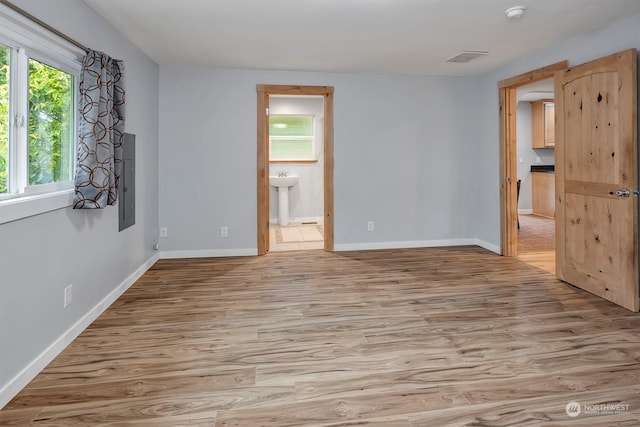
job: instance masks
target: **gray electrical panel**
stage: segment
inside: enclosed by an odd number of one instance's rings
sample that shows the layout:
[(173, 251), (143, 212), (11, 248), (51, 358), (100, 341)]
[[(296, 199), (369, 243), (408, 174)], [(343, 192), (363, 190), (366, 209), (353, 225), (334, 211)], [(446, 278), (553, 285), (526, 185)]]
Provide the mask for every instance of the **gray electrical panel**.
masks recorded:
[(119, 203), (119, 230), (121, 231), (135, 224), (135, 134), (124, 133), (124, 137), (122, 173), (120, 179), (118, 193)]

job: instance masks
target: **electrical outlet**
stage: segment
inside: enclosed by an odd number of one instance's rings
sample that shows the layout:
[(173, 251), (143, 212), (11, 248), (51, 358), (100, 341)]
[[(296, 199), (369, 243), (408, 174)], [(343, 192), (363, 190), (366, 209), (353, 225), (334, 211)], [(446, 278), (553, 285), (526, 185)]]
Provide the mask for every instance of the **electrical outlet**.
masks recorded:
[(368, 221), (367, 224), (367, 231), (370, 232), (374, 231), (374, 221)]
[(64, 308), (66, 309), (72, 302), (72, 284), (69, 284), (64, 290)]
[(168, 228), (166, 227), (160, 227), (160, 236), (161, 238), (165, 238), (168, 237)]
[(228, 231), (228, 227), (226, 226), (222, 226), (220, 230), (220, 236), (224, 238), (228, 237), (229, 233)]

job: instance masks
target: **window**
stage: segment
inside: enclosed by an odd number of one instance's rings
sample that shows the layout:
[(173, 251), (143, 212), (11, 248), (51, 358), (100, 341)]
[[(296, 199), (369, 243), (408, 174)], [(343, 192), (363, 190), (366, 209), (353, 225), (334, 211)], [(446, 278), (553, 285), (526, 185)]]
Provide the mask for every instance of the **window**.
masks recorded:
[(314, 115), (269, 115), (269, 124), (270, 161), (315, 161), (314, 120)]
[(75, 87), (74, 76), (70, 74), (33, 59), (29, 59), (29, 112), (28, 143), (28, 168), (29, 186), (69, 181), (73, 180), (74, 138), (75, 133), (74, 100)]
[(77, 88), (84, 51), (70, 45), (36, 24), (6, 8), (0, 6), (0, 224), (66, 206), (71, 204), (72, 196), (76, 140)]
[(73, 177), (76, 79), (74, 75), (57, 67), (48, 64), (42, 60), (29, 57), (24, 49), (0, 45), (0, 195), (9, 196), (45, 191), (52, 188), (52, 184), (70, 183)]

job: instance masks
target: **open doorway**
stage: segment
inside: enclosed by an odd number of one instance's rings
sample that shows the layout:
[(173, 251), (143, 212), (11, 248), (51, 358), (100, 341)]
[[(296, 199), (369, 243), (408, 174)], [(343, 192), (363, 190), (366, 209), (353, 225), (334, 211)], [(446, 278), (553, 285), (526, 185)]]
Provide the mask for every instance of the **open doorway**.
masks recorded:
[[(321, 158), (321, 175), (322, 211), (321, 218), (314, 216), (306, 217), (299, 212), (300, 226), (315, 226), (315, 230), (294, 230), (287, 234), (289, 241), (298, 231), (303, 242), (306, 237), (315, 240), (319, 232), (322, 236), (321, 247), (328, 251), (333, 251), (333, 87), (325, 86), (305, 86), (257, 85), (257, 186), (258, 194), (257, 207), (258, 255), (264, 255), (269, 251), (272, 242), (277, 242), (277, 229), (271, 226), (272, 222), (277, 224), (281, 218), (279, 205), (283, 202), (279, 188), (275, 190), (276, 179), (270, 180), (271, 175), (285, 179), (293, 175), (297, 175), (293, 165), (298, 165), (299, 171), (309, 175), (304, 168), (305, 163), (316, 163)], [(308, 113), (294, 114), (291, 105), (293, 99), (318, 99), (322, 102), (321, 121), (314, 120), (315, 126), (320, 126), (321, 141), (316, 141), (312, 153), (319, 154), (314, 161), (311, 155), (307, 162), (303, 162), (300, 158), (292, 159), (281, 158), (276, 162), (270, 162), (270, 113), (292, 120), (291, 116), (298, 116), (295, 120), (305, 120), (299, 116), (314, 115)], [(288, 126), (287, 119), (280, 122), (274, 122), (273, 125)], [(302, 224), (302, 222), (316, 222), (316, 224)], [(289, 183), (289, 188), (296, 188)], [(307, 194), (311, 199), (314, 194)], [(288, 199), (286, 207), (290, 207)], [(289, 110), (285, 107), (288, 102)], [(318, 228), (320, 222), (322, 229)]]
[[(536, 233), (525, 234), (537, 225), (528, 222), (523, 229), (524, 221), (537, 218), (519, 217), (519, 195), (529, 189), (533, 205), (533, 175), (523, 186), (523, 177), (528, 177), (532, 170), (532, 165), (549, 167), (549, 159), (543, 160), (542, 153), (532, 152), (533, 162), (527, 166), (523, 150), (518, 155), (518, 115), (522, 118), (520, 135), (522, 142), (531, 145), (533, 150), (534, 140), (539, 136), (534, 136), (533, 109), (537, 108), (550, 97), (547, 81), (553, 83), (554, 73), (567, 68), (567, 60), (499, 82), (500, 116), (500, 156), (501, 198), (501, 250), (503, 256), (519, 256), (519, 237), (522, 236), (523, 243), (533, 245)], [(555, 255), (552, 250), (537, 251), (533, 249), (529, 252), (547, 252), (543, 257), (535, 262), (545, 263), (545, 269), (551, 272), (555, 271)], [(547, 184), (553, 186), (553, 177), (547, 175)], [(528, 117), (529, 129), (525, 125), (524, 117)], [(537, 256), (531, 255), (529, 261), (534, 261)], [(552, 222), (553, 212), (547, 214)], [(520, 112), (518, 110), (519, 101), (522, 101)], [(523, 214), (528, 213), (523, 206)], [(555, 231), (555, 222), (551, 230)], [(542, 139), (544, 145), (544, 129)], [(553, 129), (548, 133), (553, 134)], [(537, 234), (542, 234), (539, 229)], [(527, 239), (530, 235), (533, 239)]]
[(324, 249), (324, 194), (323, 189), (324, 151), (323, 147), (324, 133), (324, 96), (286, 95), (270, 95), (269, 100), (269, 182), (270, 186), (269, 205), (269, 251), (274, 252)]
[(529, 264), (555, 274), (555, 139), (554, 78), (549, 78), (516, 88), (516, 145), (517, 169), (517, 197), (518, 229), (517, 233), (518, 249), (518, 258)]

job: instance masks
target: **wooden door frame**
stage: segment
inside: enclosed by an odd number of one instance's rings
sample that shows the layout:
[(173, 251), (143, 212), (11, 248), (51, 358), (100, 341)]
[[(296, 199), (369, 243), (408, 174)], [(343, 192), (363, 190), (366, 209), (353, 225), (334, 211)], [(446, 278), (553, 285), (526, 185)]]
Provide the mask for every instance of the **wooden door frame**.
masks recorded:
[(323, 179), (324, 187), (324, 251), (334, 251), (334, 181), (333, 172), (334, 168), (333, 145), (333, 98), (334, 88), (330, 86), (311, 86), (269, 85), (260, 84), (256, 86), (257, 92), (257, 239), (258, 255), (265, 255), (269, 249), (269, 187), (268, 172), (269, 168), (268, 147), (268, 117), (269, 95), (299, 95), (324, 96), (324, 141), (323, 145), (324, 167)]
[(503, 80), (498, 83), (499, 97), (499, 139), (500, 185), (500, 219), (501, 241), (501, 255), (512, 257), (517, 255), (518, 244), (517, 233), (518, 208), (517, 203), (517, 173), (516, 109), (517, 105), (516, 92), (517, 88), (534, 82), (554, 77), (555, 72), (568, 68), (568, 60), (560, 62)]

